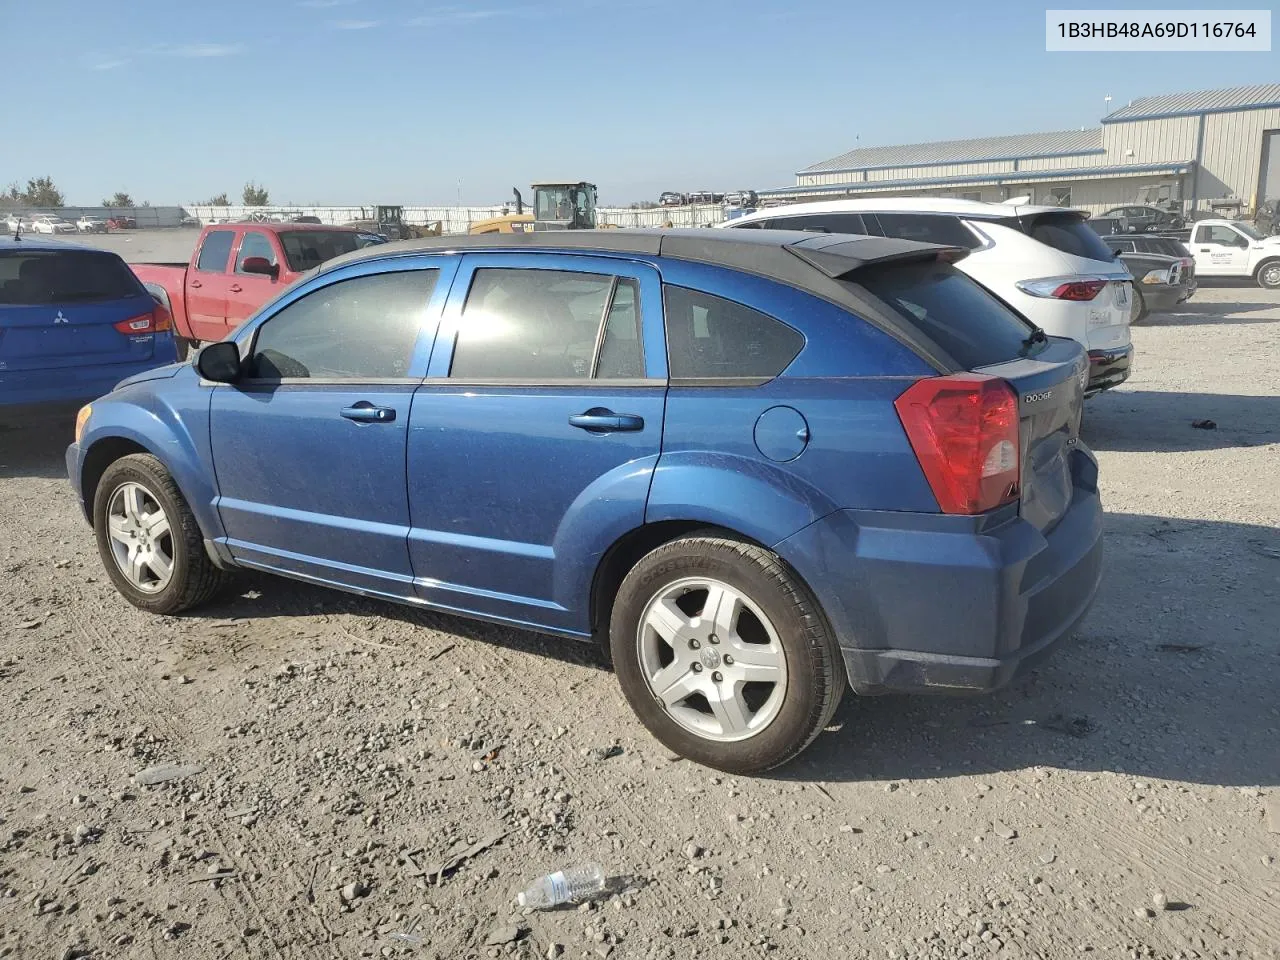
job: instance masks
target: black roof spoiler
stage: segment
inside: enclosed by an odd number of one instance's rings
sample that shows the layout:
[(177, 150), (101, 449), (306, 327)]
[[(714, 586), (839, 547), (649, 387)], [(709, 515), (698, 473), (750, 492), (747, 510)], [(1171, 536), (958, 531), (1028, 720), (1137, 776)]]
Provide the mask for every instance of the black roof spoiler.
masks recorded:
[(821, 234), (785, 246), (789, 252), (832, 279), (846, 278), (864, 268), (899, 263), (934, 261), (955, 262), (968, 255), (968, 249), (894, 238), (832, 234)]

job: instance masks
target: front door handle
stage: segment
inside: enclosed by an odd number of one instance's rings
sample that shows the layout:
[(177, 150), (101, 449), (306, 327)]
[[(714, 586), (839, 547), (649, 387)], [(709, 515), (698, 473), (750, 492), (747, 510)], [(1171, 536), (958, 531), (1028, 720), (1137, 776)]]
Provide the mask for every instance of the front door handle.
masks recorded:
[(1200, 248), (1200, 252), (1203, 252), (1208, 253), (1212, 252), (1210, 248), (1204, 247), (1206, 248)]
[(632, 414), (616, 414), (604, 408), (594, 408), (582, 414), (570, 416), (568, 422), (572, 426), (594, 432), (637, 431), (644, 429), (643, 417)]
[(387, 423), (395, 421), (396, 413), (394, 408), (376, 406), (367, 401), (362, 401), (354, 405), (341, 410), (341, 417), (357, 422)]
[(233, 284), (229, 287), (229, 291), (233, 293), (237, 293), (242, 292), (242, 287), (238, 284)]

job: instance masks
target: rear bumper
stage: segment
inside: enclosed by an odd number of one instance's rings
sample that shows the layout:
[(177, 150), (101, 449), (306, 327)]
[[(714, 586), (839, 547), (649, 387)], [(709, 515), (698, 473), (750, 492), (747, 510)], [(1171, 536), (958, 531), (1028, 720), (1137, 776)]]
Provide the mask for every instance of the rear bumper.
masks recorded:
[(171, 335), (156, 336), (152, 358), (143, 362), (21, 371), (0, 371), (0, 409), (13, 406), (40, 407), (48, 405), (80, 403), (92, 400), (111, 392), (121, 380), (177, 361), (176, 347)]
[(1012, 507), (980, 518), (841, 510), (774, 547), (812, 588), (839, 639), (851, 686), (861, 695), (894, 692), (985, 692), (1001, 687), (1072, 635), (1092, 603), (1100, 580), (1102, 557), (1102, 510), (1096, 487), (1096, 463), (1087, 451), (1073, 452), (1074, 495), (1071, 508), (1047, 536), (1020, 518)]
[(1187, 298), (1187, 287), (1183, 284), (1152, 284), (1143, 286), (1142, 292), (1149, 313), (1156, 314), (1168, 311)]
[(1129, 378), (1132, 362), (1133, 348), (1131, 344), (1120, 348), (1101, 350), (1089, 350), (1088, 354), (1090, 367), (1088, 385), (1086, 389), (1086, 396), (1092, 396), (1099, 392), (1117, 386)]

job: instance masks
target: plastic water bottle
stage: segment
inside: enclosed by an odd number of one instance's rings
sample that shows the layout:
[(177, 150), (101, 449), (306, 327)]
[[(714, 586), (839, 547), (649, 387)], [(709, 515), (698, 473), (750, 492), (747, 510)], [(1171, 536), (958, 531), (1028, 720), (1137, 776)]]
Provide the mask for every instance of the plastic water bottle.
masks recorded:
[(590, 897), (603, 891), (607, 882), (603, 868), (597, 863), (588, 863), (555, 872), (541, 877), (534, 881), (522, 892), (517, 895), (518, 906), (536, 909), (547, 909), (572, 900), (578, 900)]

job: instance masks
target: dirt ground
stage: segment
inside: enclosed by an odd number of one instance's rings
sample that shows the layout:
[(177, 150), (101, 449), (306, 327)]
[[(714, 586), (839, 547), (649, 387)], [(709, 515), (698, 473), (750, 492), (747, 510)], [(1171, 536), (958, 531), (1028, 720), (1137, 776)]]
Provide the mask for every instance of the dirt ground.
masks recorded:
[[(985, 699), (845, 699), (834, 724), (800, 760), (766, 778), (731, 778), (672, 758), (642, 730), (593, 650), (566, 642), (312, 589), (283, 579), (247, 575), (218, 603), (187, 618), (152, 618), (128, 606), (110, 587), (62, 472), (69, 422), (18, 426), (0, 434), (0, 957), (225, 958), (467, 957), (708, 958), (1197, 957), (1280, 957), (1280, 297), (1244, 286), (1203, 290), (1186, 310), (1135, 329), (1137, 372), (1126, 386), (1089, 403), (1085, 437), (1101, 458), (1107, 534), (1106, 582), (1079, 639), (1015, 688)], [(612, 894), (590, 905), (522, 915), (513, 892), (551, 868), (596, 860), (610, 873)], [(165, 763), (187, 766), (156, 785), (138, 773)]]

